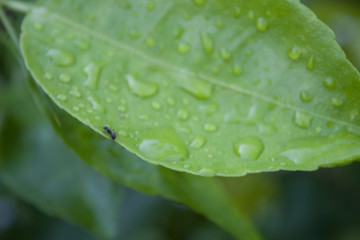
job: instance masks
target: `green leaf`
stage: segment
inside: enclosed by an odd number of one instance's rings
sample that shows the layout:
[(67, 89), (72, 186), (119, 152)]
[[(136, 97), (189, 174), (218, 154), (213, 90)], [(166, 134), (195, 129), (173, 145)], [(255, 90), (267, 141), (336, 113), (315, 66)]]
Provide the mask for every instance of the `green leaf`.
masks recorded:
[(40, 85), (59, 106), (102, 135), (110, 137), (103, 127), (107, 126), (119, 135), (115, 141), (147, 161), (173, 169), (205, 176), (239, 176), (251, 172), (286, 170), (313, 170), (321, 166), (332, 166), (351, 162), (360, 156), (359, 98), (360, 84), (360, 75), (348, 61), (334, 39), (334, 34), (297, 0), (251, 1), (212, 0), (192, 1), (142, 1), (59, 1), (41, 1), (27, 16), (22, 26), (21, 45), (26, 64), (34, 77)]
[(117, 208), (122, 195), (119, 186), (84, 163), (62, 142), (44, 116), (35, 107), (28, 93), (24, 89), (23, 85), (7, 89), (6, 93), (2, 95), (0, 100), (5, 108), (0, 110), (0, 178), (2, 183), (24, 200), (34, 205), (46, 213), (80, 225), (101, 238), (110, 238), (116, 234), (118, 221)]

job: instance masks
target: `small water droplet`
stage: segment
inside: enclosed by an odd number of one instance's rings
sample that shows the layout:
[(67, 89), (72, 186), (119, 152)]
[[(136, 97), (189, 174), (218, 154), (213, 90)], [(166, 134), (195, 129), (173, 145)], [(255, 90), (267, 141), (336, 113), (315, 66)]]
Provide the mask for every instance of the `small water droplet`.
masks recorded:
[(149, 121), (150, 120), (150, 116), (146, 114), (141, 114), (143, 115), (139, 115), (138, 118), (140, 120), (145, 121)]
[(238, 64), (234, 64), (234, 65), (232, 69), (233, 74), (236, 75), (241, 75), (243, 71), (242, 67)]
[(78, 112), (80, 110), (78, 106), (74, 106), (72, 107), (73, 111)]
[(223, 117), (224, 122), (234, 124), (239, 124), (243, 121), (243, 117), (240, 114), (236, 109), (232, 109), (232, 110), (226, 113), (225, 112), (224, 119)]
[(141, 37), (141, 33), (140, 33), (136, 30), (131, 30), (130, 33), (130, 37), (134, 39), (137, 39)]
[(266, 31), (268, 27), (268, 23), (266, 19), (261, 17), (257, 19), (256, 24), (257, 29), (261, 32), (265, 32)]
[(202, 148), (205, 144), (206, 143), (206, 139), (201, 135), (196, 135), (193, 139), (190, 144), (190, 147), (198, 149)]
[(339, 98), (333, 97), (331, 101), (333, 106), (335, 107), (339, 107), (343, 105), (343, 103)]
[(72, 79), (70, 75), (65, 73), (63, 73), (59, 75), (59, 80), (64, 83), (69, 83)]
[(233, 144), (233, 148), (234, 152), (240, 159), (249, 160), (257, 160), (263, 151), (264, 149), (264, 145), (262, 141), (259, 138), (255, 137), (246, 137), (240, 139)]
[(44, 25), (42, 23), (36, 22), (33, 24), (34, 29), (38, 31), (42, 31), (44, 27)]
[(73, 86), (69, 92), (69, 95), (73, 96), (78, 98), (81, 97), (81, 94), (78, 88), (79, 87)]
[(113, 84), (109, 84), (108, 87), (112, 92), (117, 92), (118, 90), (117, 86)]
[(323, 81), (323, 85), (328, 89), (330, 90), (334, 90), (335, 89), (337, 84), (336, 85), (336, 81), (332, 78), (330, 77), (328, 78)]
[(206, 2), (206, 0), (193, 0), (193, 3), (198, 6), (203, 6)]
[(190, 49), (190, 45), (188, 43), (184, 42), (180, 42), (177, 47), (177, 51), (181, 54), (183, 54), (187, 53)]
[(47, 72), (43, 75), (46, 80), (52, 80), (53, 79), (53, 75), (51, 73)]
[(217, 19), (215, 23), (216, 27), (218, 28), (222, 28), (223, 24), (221, 20), (222, 19)]
[(170, 106), (174, 106), (175, 105), (175, 101), (172, 97), (168, 97), (167, 100), (168, 105)]
[(127, 84), (131, 92), (136, 95), (142, 98), (145, 98), (150, 97), (156, 94), (158, 90), (158, 87), (156, 83), (152, 82), (146, 82), (137, 80), (133, 75), (128, 74), (126, 77)]
[(296, 47), (293, 47), (290, 51), (289, 49), (288, 55), (290, 59), (294, 60), (298, 60), (300, 57), (302, 53), (301, 49), (300, 48), (295, 46)]
[(234, 11), (235, 9), (235, 18), (240, 18), (242, 14), (242, 11), (240, 7), (235, 7)]
[(98, 99), (94, 96), (88, 96), (87, 99), (92, 105), (93, 110), (98, 111), (102, 113), (105, 113), (106, 111), (105, 107), (101, 104), (100, 103)]
[(307, 91), (303, 90), (300, 92), (300, 99), (304, 102), (310, 102), (312, 100), (310, 95)]
[(153, 11), (155, 7), (155, 3), (153, 1), (149, 1), (147, 5), (147, 10), (149, 11)]
[(118, 133), (118, 135), (124, 137), (128, 137), (129, 135), (127, 131), (125, 130), (119, 130)]
[(213, 52), (214, 46), (214, 41), (212, 37), (209, 33), (201, 33), (201, 40), (204, 50), (207, 55), (209, 55)]
[(225, 61), (230, 61), (232, 57), (231, 54), (231, 53), (228, 49), (224, 48), (223, 47), (220, 51), (220, 57)]
[(299, 112), (299, 111), (295, 113), (294, 121), (296, 125), (302, 128), (306, 129), (310, 127), (312, 120), (312, 116), (311, 116), (308, 114), (303, 112)]
[(90, 48), (90, 44), (86, 41), (81, 39), (77, 39), (73, 41), (75, 42), (74, 43), (80, 50), (85, 51), (89, 49)]
[(176, 29), (174, 33), (174, 37), (178, 39), (181, 38), (184, 32), (184, 28), (180, 27)]
[(187, 120), (189, 118), (189, 114), (188, 110), (184, 109), (179, 109), (177, 113), (178, 119), (183, 120)]
[(188, 98), (184, 98), (183, 97), (182, 102), (184, 105), (189, 105), (190, 102), (189, 102)]
[(155, 101), (153, 101), (152, 104), (152, 108), (155, 110), (160, 110), (161, 108), (161, 104), (159, 102)]
[(201, 169), (198, 173), (199, 175), (207, 177), (212, 177), (216, 175), (216, 174), (213, 170), (204, 168), (205, 169)]
[(147, 36), (146, 41), (147, 46), (151, 47), (155, 45), (156, 43), (155, 39), (152, 37), (148, 37)]
[(184, 79), (183, 77), (181, 84), (181, 88), (195, 97), (201, 99), (208, 99), (212, 96), (213, 90), (213, 86), (211, 83), (195, 78), (185, 77)]
[(200, 105), (199, 108), (200, 111), (205, 114), (208, 115), (214, 114), (218, 109), (218, 105), (219, 106), (217, 103), (213, 102), (214, 103), (210, 103), (206, 105)]
[(207, 132), (215, 132), (217, 130), (217, 126), (215, 124), (207, 123), (205, 125), (204, 123), (203, 129)]
[(309, 57), (311, 58), (309, 58), (306, 66), (308, 70), (313, 70), (315, 66), (315, 58), (312, 54), (312, 56)]
[(124, 105), (119, 105), (117, 109), (121, 112), (125, 112), (127, 109), (128, 108)]
[(255, 16), (255, 15), (254, 11), (250, 10), (249, 10), (247, 15), (249, 19), (253, 19)]
[(51, 49), (47, 51), (46, 55), (54, 64), (58, 66), (65, 67), (73, 65), (75, 62), (75, 56), (71, 53), (67, 51), (63, 50), (55, 49)]
[(139, 151), (147, 158), (151, 160), (160, 161), (174, 161), (185, 160), (188, 156), (188, 152), (187, 148), (182, 141), (178, 137), (173, 129), (169, 127), (164, 128), (146, 129), (139, 132)]
[(59, 96), (58, 94), (56, 98), (62, 101), (66, 101), (67, 100), (67, 96), (62, 94), (59, 94)]
[(84, 85), (93, 90), (97, 89), (98, 82), (102, 66), (93, 62), (91, 62), (83, 68), (83, 72), (87, 77), (85, 81), (84, 80)]

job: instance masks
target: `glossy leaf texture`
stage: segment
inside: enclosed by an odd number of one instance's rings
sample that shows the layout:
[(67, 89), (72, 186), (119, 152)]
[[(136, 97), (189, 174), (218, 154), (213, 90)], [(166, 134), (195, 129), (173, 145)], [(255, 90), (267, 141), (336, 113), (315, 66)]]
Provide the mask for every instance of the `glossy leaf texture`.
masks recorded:
[(21, 45), (26, 64), (34, 77), (40, 85), (59, 106), (102, 135), (110, 137), (102, 128), (106, 125), (117, 134), (116, 142), (147, 161), (174, 169), (204, 176), (239, 176), (251, 172), (286, 170), (313, 170), (321, 166), (332, 166), (351, 162), (360, 156), (359, 98), (360, 76), (335, 41), (333, 33), (311, 11), (295, 0), (260, 1), (204, 0), (168, 1), (162, 0), (106, 1), (92, 0), (74, 1), (41, 1), (27, 16), (22, 26)]
[(73, 151), (66, 146), (58, 136), (42, 113), (37, 110), (28, 92), (24, 91), (24, 87), (18, 84), (18, 86), (4, 89), (0, 98), (1, 107), (0, 114), (0, 180), (7, 188), (24, 200), (48, 214), (65, 220), (81, 226), (95, 235), (103, 239), (113, 238), (117, 232), (118, 220), (118, 209), (122, 194), (121, 187), (80, 160)]

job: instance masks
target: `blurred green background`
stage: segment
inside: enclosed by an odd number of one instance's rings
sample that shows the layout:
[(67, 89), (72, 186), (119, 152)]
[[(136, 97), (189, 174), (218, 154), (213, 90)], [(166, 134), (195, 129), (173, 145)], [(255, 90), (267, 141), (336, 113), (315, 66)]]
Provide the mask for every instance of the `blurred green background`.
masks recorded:
[[(254, 174), (239, 178), (225, 178), (220, 180), (231, 194), (237, 205), (252, 219), (266, 239), (327, 239), (356, 240), (360, 239), (360, 163), (356, 162), (348, 166), (318, 170), (314, 172), (285, 172)], [(184, 239), (197, 240), (233, 239), (233, 237), (217, 226), (186, 207), (156, 196), (149, 196), (113, 183), (109, 188), (119, 192), (118, 202), (113, 203), (114, 214), (118, 220), (115, 225), (117, 239), (140, 240)], [(52, 240), (63, 239), (95, 239), (91, 235), (81, 228), (57, 218), (44, 214), (17, 194), (16, 182), (11, 182), (5, 173), (0, 179), (0, 225), (0, 240), (29, 239), (48, 239)], [(354, 65), (360, 70), (360, 1), (305, 0), (301, 1), (312, 9), (318, 17), (334, 30), (337, 40)], [(0, 136), (6, 136), (6, 143), (0, 138), (0, 156), (21, 157), (16, 151), (25, 151), (20, 147), (25, 144), (17, 139), (28, 134), (24, 130), (26, 123), (22, 119), (26, 106), (18, 113), (15, 109), (10, 118), (4, 114), (2, 103), (0, 100)], [(18, 69), (16, 51), (4, 39), (4, 27), (0, 26), (0, 92), (3, 97), (9, 88), (9, 81), (20, 81), (25, 76), (14, 69)], [(59, 139), (47, 143), (62, 155), (66, 146)], [(8, 11), (8, 16), (18, 27), (21, 20), (21, 16)], [(38, 133), (44, 128), (52, 136), (56, 134), (49, 123), (41, 122), (41, 128)], [(31, 156), (39, 162), (48, 160), (46, 153), (40, 154), (34, 152)], [(78, 161), (81, 166), (87, 168), (71, 151), (69, 161)], [(30, 169), (21, 173), (33, 177), (39, 175)], [(41, 115), (25, 121), (36, 122), (45, 117)], [(100, 180), (103, 176), (89, 168), (90, 174), (98, 174)], [(107, 183), (102, 183), (108, 188)]]

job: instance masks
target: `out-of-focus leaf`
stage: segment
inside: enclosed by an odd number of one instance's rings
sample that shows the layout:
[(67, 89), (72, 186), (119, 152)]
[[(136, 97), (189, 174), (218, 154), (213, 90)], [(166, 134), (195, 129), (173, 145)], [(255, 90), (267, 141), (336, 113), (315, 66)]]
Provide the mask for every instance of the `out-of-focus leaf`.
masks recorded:
[(118, 208), (121, 195), (119, 186), (79, 160), (77, 156), (62, 142), (46, 119), (35, 107), (28, 93), (24, 90), (24, 86), (8, 88), (6, 96), (3, 94), (0, 101), (5, 104), (5, 116), (0, 123), (0, 179), (5, 185), (20, 197), (51, 215), (56, 216), (77, 224), (103, 238), (109, 238), (116, 234)]
[(141, 0), (121, 1), (80, 0), (76, 1), (39, 1), (23, 22), (21, 42), (23, 53), (28, 67), (36, 80), (56, 103), (88, 126), (105, 136), (110, 136), (103, 130), (104, 124), (119, 135), (115, 141), (147, 161), (174, 169), (204, 176), (239, 176), (251, 172), (285, 170), (313, 170), (321, 166), (333, 166), (351, 162), (360, 156), (359, 98), (360, 84), (360, 75), (349, 62), (335, 41), (332, 31), (297, 0), (243, 0), (145, 1)]

